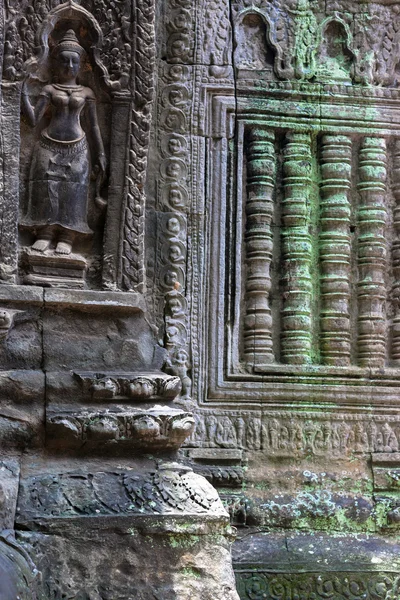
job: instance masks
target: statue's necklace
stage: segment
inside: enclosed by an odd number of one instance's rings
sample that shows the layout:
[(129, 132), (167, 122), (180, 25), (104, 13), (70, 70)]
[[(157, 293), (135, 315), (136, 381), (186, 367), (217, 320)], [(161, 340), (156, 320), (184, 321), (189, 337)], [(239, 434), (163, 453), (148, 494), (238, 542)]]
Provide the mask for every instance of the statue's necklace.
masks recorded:
[(55, 88), (65, 92), (70, 96), (73, 92), (77, 92), (82, 90), (83, 88), (83, 86), (78, 86), (80, 85), (75, 86), (71, 86), (59, 84), (53, 84), (53, 85)]

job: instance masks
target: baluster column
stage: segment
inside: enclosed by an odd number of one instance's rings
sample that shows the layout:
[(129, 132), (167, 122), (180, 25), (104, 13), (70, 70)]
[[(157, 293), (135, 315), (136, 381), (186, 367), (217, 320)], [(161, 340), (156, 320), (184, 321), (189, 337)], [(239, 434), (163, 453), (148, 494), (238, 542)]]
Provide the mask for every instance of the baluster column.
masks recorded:
[(311, 362), (311, 294), (312, 288), (310, 271), (312, 252), (311, 238), (309, 229), (310, 225), (311, 179), (312, 172), (311, 153), (311, 139), (309, 133), (297, 133), (289, 132), (286, 137), (286, 145), (284, 151), (283, 175), (284, 197), (282, 204), (282, 238), (283, 300), (282, 315), (281, 356), (282, 362), (290, 364), (305, 364)]
[(386, 293), (385, 286), (386, 254), (386, 207), (385, 203), (386, 189), (387, 165), (386, 143), (384, 139), (367, 137), (363, 141), (360, 151), (359, 180), (360, 205), (358, 215), (358, 267), (359, 271), (358, 292), (358, 354), (360, 366), (378, 368), (384, 366), (386, 351), (386, 331), (385, 307)]
[(393, 275), (394, 281), (392, 293), (395, 310), (393, 321), (393, 332), (391, 357), (399, 366), (400, 362), (400, 139), (396, 139), (394, 144), (393, 163), (393, 194), (395, 199), (396, 205), (393, 212), (393, 221), (395, 233), (395, 238), (392, 249), (393, 269)]
[(272, 343), (272, 321), (269, 296), (271, 288), (271, 279), (270, 272), (273, 244), (271, 225), (273, 213), (273, 194), (275, 182), (276, 163), (274, 143), (275, 137), (274, 132), (264, 129), (255, 127), (248, 131), (246, 140), (247, 170), (247, 197), (245, 207), (246, 216), (245, 235), (246, 258), (245, 295), (244, 342), (244, 354), (247, 365), (252, 366), (272, 362), (274, 358)]
[(349, 197), (351, 170), (352, 146), (351, 139), (345, 136), (326, 135), (322, 138), (321, 161), (321, 191), (320, 220), (321, 230), (320, 237), (321, 301), (320, 342), (321, 360), (322, 364), (344, 366), (350, 364), (350, 316), (349, 312), (350, 292), (350, 275), (351, 253), (350, 224), (351, 208)]

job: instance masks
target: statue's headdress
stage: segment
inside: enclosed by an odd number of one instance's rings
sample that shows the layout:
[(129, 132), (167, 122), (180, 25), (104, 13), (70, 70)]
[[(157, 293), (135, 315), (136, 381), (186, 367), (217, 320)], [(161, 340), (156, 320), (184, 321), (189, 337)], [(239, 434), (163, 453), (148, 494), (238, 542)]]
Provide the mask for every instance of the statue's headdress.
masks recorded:
[(74, 30), (70, 29), (64, 35), (54, 48), (52, 53), (56, 55), (63, 51), (69, 51), (78, 53), (80, 56), (84, 52), (84, 48), (80, 45)]

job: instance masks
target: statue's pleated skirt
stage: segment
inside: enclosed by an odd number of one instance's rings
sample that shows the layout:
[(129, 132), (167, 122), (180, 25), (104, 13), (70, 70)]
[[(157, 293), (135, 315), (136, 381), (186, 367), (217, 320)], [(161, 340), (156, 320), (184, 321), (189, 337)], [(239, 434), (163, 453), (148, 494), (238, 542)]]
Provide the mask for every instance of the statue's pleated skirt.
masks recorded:
[(48, 226), (58, 226), (82, 234), (92, 234), (87, 222), (87, 210), (89, 186), (90, 160), (88, 144), (85, 136), (79, 140), (68, 142), (61, 142), (51, 139), (43, 132), (41, 137), (35, 146), (31, 166), (29, 182), (29, 196), (28, 209), (21, 225), (37, 229)]

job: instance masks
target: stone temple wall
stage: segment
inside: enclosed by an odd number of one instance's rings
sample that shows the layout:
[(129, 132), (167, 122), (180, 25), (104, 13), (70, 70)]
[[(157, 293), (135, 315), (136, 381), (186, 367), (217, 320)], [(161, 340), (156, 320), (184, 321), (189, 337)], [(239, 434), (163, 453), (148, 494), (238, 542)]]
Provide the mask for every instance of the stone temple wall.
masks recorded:
[[(79, 600), (399, 600), (400, 587), (400, 4), (391, 0), (248, 0), (0, 0), (1, 37), (0, 236), (0, 525), (0, 597)], [(2, 568), (10, 580), (2, 593)]]

